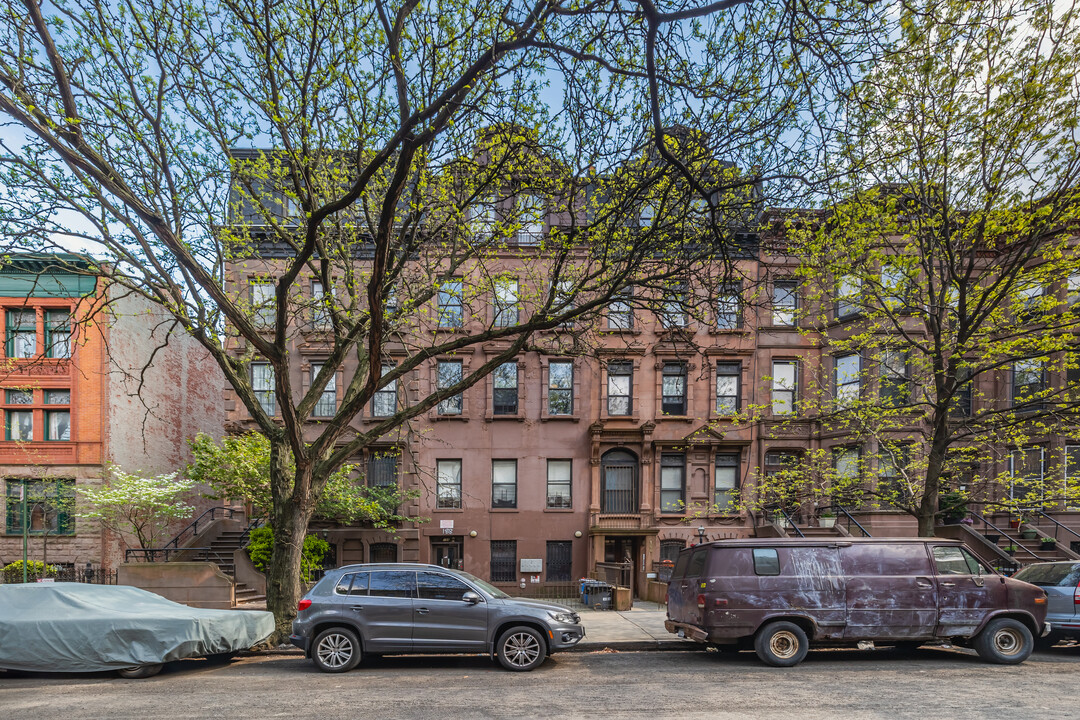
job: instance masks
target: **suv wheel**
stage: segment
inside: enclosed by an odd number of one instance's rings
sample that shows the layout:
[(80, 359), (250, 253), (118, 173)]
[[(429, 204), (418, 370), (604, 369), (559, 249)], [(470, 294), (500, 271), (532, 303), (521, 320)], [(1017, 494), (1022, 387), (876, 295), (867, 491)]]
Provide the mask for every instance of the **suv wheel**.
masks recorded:
[(504, 668), (513, 671), (529, 671), (540, 665), (545, 660), (547, 653), (543, 637), (534, 629), (525, 626), (511, 627), (502, 633), (497, 644), (497, 653), (499, 661)]
[(767, 624), (755, 636), (755, 651), (759, 658), (767, 664), (780, 667), (788, 667), (796, 665), (804, 659), (808, 651), (809, 645), (805, 632), (796, 624), (785, 621), (778, 621)]
[(361, 660), (361, 649), (359, 639), (353, 631), (345, 628), (338, 627), (325, 630), (317, 635), (313, 643), (311, 657), (315, 664), (321, 671), (331, 673), (339, 673), (348, 671), (355, 667)]
[(990, 621), (983, 630), (975, 639), (973, 645), (979, 656), (986, 661), (999, 664), (1018, 664), (1028, 658), (1034, 647), (1034, 641), (1030, 630), (1020, 621), (1009, 618), (1000, 618)]

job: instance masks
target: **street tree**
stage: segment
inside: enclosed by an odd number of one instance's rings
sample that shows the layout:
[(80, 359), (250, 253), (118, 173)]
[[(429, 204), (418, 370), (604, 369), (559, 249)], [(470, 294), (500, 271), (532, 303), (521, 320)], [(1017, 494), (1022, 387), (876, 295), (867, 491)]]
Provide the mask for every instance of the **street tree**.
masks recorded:
[[(668, 289), (677, 303), (694, 304), (696, 295), (678, 290), (696, 279), (699, 296), (729, 273), (762, 204), (799, 204), (832, 132), (837, 99), (878, 36), (884, 7), (860, 2), (770, 3), (747, 0), (603, 3), (367, 2), (268, 0), (194, 4), (170, 0), (98, 3), (27, 0), (6, 5), (0, 18), (0, 112), (22, 135), (2, 141), (4, 250), (23, 252), (78, 247), (99, 260), (92, 270), (165, 309), (214, 356), (251, 423), (269, 442), (274, 551), (268, 570), (268, 605), (285, 633), (299, 597), (300, 541), (332, 475), (374, 443), (455, 397), (525, 349), (577, 354), (588, 350), (590, 324), (610, 302), (651, 306)], [(360, 426), (351, 421), (386, 388), (404, 383), (418, 367), (486, 343), (501, 343), (500, 352), (458, 374), (452, 366), (431, 391), (393, 406), (379, 421)], [(306, 378), (292, 349), (314, 321), (325, 331), (326, 360)], [(329, 416), (310, 422), (331, 381), (340, 399)], [(489, 317), (480, 302), (496, 296), (501, 310)]]
[[(840, 447), (822, 451), (794, 482), (821, 499), (900, 509), (917, 518), (920, 536), (932, 536), (940, 508), (941, 491), (952, 488), (951, 501), (1063, 508), (1076, 503), (1078, 487), (1065, 488), (1060, 480), (1065, 458), (1055, 458), (1052, 469), (1039, 442), (1052, 434), (1077, 435), (1077, 332), (1080, 321), (1080, 266), (1075, 235), (1080, 203), (1080, 141), (1077, 136), (1080, 53), (1076, 9), (1047, 2), (982, 1), (904, 6), (897, 45), (849, 95), (848, 138), (836, 164), (844, 170), (824, 211), (789, 216), (783, 251), (798, 258), (803, 297), (801, 330), (820, 339), (827, 356), (804, 369), (804, 394), (797, 415), (818, 421), (820, 438), (844, 438)], [(776, 476), (765, 484), (794, 480)]]
[(105, 528), (124, 538), (134, 536), (142, 549), (156, 548), (165, 540), (175, 522), (189, 518), (195, 509), (184, 499), (196, 485), (194, 481), (180, 477), (178, 471), (154, 476), (144, 476), (139, 473), (129, 473), (111, 463), (107, 468), (106, 479), (100, 487), (86, 487), (78, 489), (79, 501), (74, 516), (88, 520), (96, 520)]

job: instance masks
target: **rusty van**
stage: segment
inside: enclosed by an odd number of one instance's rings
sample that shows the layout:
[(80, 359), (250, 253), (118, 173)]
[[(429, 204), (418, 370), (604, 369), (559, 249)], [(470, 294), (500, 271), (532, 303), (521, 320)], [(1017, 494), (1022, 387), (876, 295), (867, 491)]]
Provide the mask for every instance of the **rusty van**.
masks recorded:
[(850, 646), (864, 640), (911, 648), (933, 640), (973, 647), (984, 660), (1005, 664), (1020, 663), (1031, 654), (1035, 637), (1046, 634), (1047, 595), (1041, 588), (994, 573), (957, 540), (917, 538), (844, 538), (814, 539), (766, 538), (718, 541), (687, 548), (680, 552), (667, 591), (667, 631), (716, 647), (754, 648), (761, 661), (774, 666), (794, 666), (804, 658), (810, 646)]

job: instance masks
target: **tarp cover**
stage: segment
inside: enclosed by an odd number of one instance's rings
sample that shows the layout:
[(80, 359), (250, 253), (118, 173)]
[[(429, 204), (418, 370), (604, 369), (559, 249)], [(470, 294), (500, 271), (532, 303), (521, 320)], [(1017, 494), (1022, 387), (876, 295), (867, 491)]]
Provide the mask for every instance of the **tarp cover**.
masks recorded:
[(0, 668), (32, 671), (89, 672), (140, 666), (246, 649), (271, 635), (275, 626), (272, 614), (267, 612), (203, 609), (188, 607), (135, 587), (63, 583), (42, 583), (22, 585), (0, 585)]

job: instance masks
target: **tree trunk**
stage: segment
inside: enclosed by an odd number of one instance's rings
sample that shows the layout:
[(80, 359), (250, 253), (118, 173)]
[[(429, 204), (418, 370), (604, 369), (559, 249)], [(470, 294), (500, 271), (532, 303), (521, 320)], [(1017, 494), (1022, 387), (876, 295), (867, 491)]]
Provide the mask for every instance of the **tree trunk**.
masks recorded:
[(948, 447), (948, 410), (944, 409), (935, 420), (928, 458), (923, 492), (917, 516), (919, 537), (933, 537), (935, 533), (936, 519), (938, 508), (940, 484)]
[(270, 464), (272, 503), (270, 522), (273, 532), (273, 548), (267, 572), (267, 609), (274, 614), (277, 629), (269, 641), (275, 645), (287, 641), (301, 595), (300, 573), (303, 546), (311, 513), (310, 490), (310, 468), (296, 467), (295, 474), (289, 473), (287, 459), (288, 453), (282, 442), (271, 441)]

